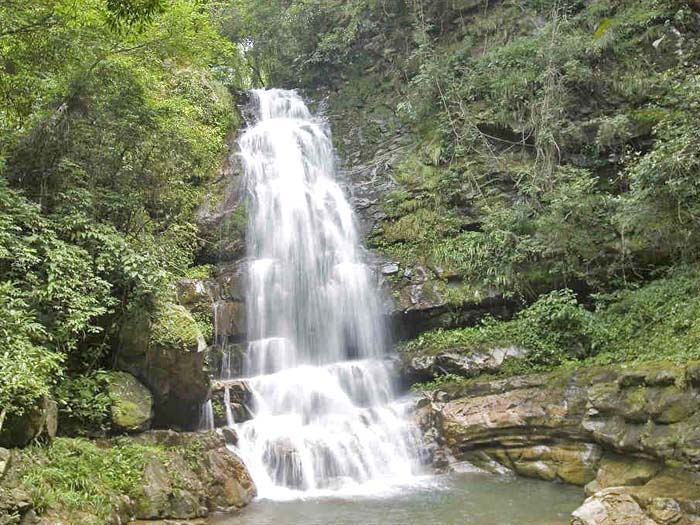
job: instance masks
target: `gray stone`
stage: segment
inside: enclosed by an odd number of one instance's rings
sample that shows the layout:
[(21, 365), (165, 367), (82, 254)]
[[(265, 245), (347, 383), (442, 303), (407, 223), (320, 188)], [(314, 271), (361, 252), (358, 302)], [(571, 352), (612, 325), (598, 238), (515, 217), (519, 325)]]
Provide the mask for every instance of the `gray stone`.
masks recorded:
[(5, 448), (0, 447), (0, 480), (2, 480), (10, 465), (11, 457), (11, 451)]
[(632, 496), (616, 488), (602, 491), (585, 500), (582, 506), (575, 510), (572, 514), (572, 525), (659, 525), (650, 518), (642, 509), (638, 503)]
[(382, 266), (381, 271), (383, 275), (394, 275), (398, 273), (399, 271), (399, 265), (396, 263), (389, 263)]

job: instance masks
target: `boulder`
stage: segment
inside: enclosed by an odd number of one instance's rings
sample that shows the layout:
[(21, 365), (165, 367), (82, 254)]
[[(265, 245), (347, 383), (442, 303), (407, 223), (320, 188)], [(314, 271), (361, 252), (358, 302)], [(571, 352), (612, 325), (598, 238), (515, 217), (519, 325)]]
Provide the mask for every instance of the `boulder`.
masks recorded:
[(655, 476), (663, 467), (659, 463), (641, 458), (637, 458), (627, 457), (612, 453), (607, 453), (602, 459), (595, 480), (586, 486), (586, 491), (589, 495), (606, 488), (620, 486), (640, 486), (645, 484)]
[(135, 514), (137, 519), (190, 519), (206, 517), (208, 515), (207, 500), (203, 480), (195, 473), (182, 455), (166, 450), (165, 456), (161, 454), (149, 453), (142, 479), (141, 495), (137, 498)]
[(131, 374), (124, 372), (110, 372), (107, 379), (107, 391), (111, 401), (110, 415), (112, 429), (118, 432), (141, 432), (149, 429), (153, 414), (153, 399), (150, 391)]
[(34, 407), (29, 407), (20, 415), (12, 414), (5, 419), (0, 430), (0, 447), (24, 447), (32, 441), (40, 437), (51, 439), (56, 435), (58, 423), (58, 408), (56, 402), (48, 398), (41, 398)]
[(642, 509), (635, 499), (622, 488), (611, 488), (600, 492), (586, 499), (582, 506), (573, 512), (571, 525), (658, 525), (658, 523), (651, 519)]
[(27, 525), (34, 522), (35, 514), (33, 508), (33, 504), (28, 493), (20, 488), (10, 488), (0, 487), (0, 525)]
[(412, 382), (428, 381), (440, 376), (451, 374), (466, 378), (471, 378), (484, 374), (498, 372), (507, 359), (522, 359), (528, 354), (526, 349), (515, 346), (509, 346), (479, 349), (462, 349), (456, 348), (443, 351), (431, 355), (420, 353), (413, 355), (409, 353), (402, 354), (400, 365), (402, 373)]
[[(162, 480), (157, 469), (153, 471), (153, 494), (159, 494), (167, 488), (167, 483), (174, 487), (182, 486), (183, 475), (192, 480), (189, 473), (193, 473), (199, 485), (195, 485), (194, 494), (201, 494), (207, 510), (212, 511), (240, 508), (248, 504), (258, 493), (248, 470), (240, 458), (227, 448), (224, 436), (214, 431), (209, 432), (183, 433), (165, 430), (147, 432), (131, 438), (137, 442), (145, 444), (152, 444), (178, 451), (177, 463), (168, 462), (167, 472), (170, 477), (168, 481)], [(183, 459), (182, 450), (190, 450), (187, 455), (188, 461), (179, 461)]]
[(204, 355), (205, 343), (203, 337), (191, 315), (183, 306), (169, 303), (159, 307), (152, 317), (140, 311), (135, 313), (122, 325), (119, 338), (120, 344), (117, 354), (117, 368), (132, 374), (148, 387), (153, 396), (155, 416), (154, 426), (172, 426), (193, 429), (197, 426), (200, 407), (207, 398), (210, 384), (209, 378), (204, 369)]
[(238, 435), (235, 429), (229, 427), (225, 427), (221, 429), (226, 445), (234, 446), (238, 446)]
[(570, 484), (582, 486), (588, 483), (595, 478), (602, 452), (600, 447), (594, 444), (586, 443), (564, 442), (518, 447), (511, 447), (499, 449), (483, 449), (484, 453), (522, 476), (550, 481), (558, 481)]
[[(620, 525), (624, 524), (657, 525), (692, 525), (700, 523), (700, 474), (681, 469), (666, 468), (644, 483), (604, 488), (593, 493), (573, 515), (572, 525)], [(631, 476), (630, 481), (638, 483), (654, 469), (648, 465), (642, 476)]]
[(209, 504), (212, 510), (218, 510), (236, 508), (241, 508), (250, 503), (257, 493), (253, 480), (243, 461), (235, 454), (231, 452), (224, 446), (206, 451), (203, 462), (207, 470), (206, 487), (205, 489), (209, 499)]

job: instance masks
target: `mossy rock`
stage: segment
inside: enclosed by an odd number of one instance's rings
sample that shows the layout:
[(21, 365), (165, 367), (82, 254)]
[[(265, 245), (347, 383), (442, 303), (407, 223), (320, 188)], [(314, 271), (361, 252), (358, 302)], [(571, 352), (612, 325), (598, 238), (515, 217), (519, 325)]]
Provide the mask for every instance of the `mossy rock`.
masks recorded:
[(120, 333), (120, 345), (117, 364), (119, 369), (131, 373), (149, 388), (153, 396), (156, 426), (173, 426), (186, 429), (195, 429), (198, 420), (201, 404), (206, 400), (211, 382), (204, 368), (204, 338), (191, 314), (182, 306), (170, 302), (159, 306), (155, 313), (135, 312), (122, 326)]
[(152, 324), (149, 344), (157, 348), (168, 350), (177, 350), (183, 352), (202, 351), (204, 346), (202, 334), (190, 313), (183, 306), (172, 303), (168, 303), (158, 310), (158, 314)]
[(110, 411), (112, 429), (118, 432), (141, 432), (149, 429), (153, 414), (153, 398), (151, 392), (131, 374), (124, 372), (112, 372), (109, 374), (107, 391), (112, 403)]

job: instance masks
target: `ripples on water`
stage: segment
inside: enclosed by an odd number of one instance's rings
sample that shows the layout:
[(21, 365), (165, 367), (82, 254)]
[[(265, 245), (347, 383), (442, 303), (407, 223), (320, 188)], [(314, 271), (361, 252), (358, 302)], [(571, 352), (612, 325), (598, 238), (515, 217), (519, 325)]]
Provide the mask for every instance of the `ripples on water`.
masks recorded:
[(385, 492), (379, 487), (365, 488), (361, 493), (314, 497), (285, 501), (257, 500), (237, 515), (217, 518), (212, 522), (221, 525), (431, 525), (569, 525), (571, 512), (581, 504), (583, 497), (582, 488), (547, 482), (509, 477), (499, 477), (482, 474), (467, 473), (423, 479), (410, 487), (395, 487)]

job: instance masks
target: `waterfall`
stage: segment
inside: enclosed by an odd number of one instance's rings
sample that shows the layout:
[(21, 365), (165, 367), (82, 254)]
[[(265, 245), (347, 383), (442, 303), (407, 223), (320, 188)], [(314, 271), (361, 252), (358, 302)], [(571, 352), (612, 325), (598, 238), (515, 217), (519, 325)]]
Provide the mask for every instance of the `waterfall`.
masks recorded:
[(215, 429), (213, 406), (212, 401), (208, 399), (202, 406), (200, 410), (200, 414), (198, 426), (199, 430), (209, 431)]
[(235, 425), (239, 435), (239, 449), (263, 497), (275, 497), (295, 491), (351, 490), (370, 484), (381, 486), (410, 479), (416, 467), (417, 430), (404, 417), (404, 404), (397, 401), (392, 370), (386, 359), (387, 343), (375, 281), (363, 258), (353, 210), (335, 178), (334, 152), (327, 123), (312, 115), (302, 99), (293, 91), (256, 89), (257, 120), (239, 139), (248, 196), (248, 250), (247, 317), (249, 342), (243, 364), (243, 375), (253, 393), (253, 419)]

